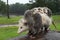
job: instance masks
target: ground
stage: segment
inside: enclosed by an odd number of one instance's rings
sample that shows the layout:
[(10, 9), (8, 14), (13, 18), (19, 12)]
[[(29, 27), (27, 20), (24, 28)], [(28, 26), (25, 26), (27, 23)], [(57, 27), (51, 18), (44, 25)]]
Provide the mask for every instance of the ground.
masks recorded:
[(56, 31), (51, 31), (51, 30), (47, 32), (43, 32), (37, 35), (36, 38), (32, 38), (28, 35), (22, 36), (18, 36), (14, 38), (8, 40), (60, 40), (60, 33)]
[[(13, 26), (11, 27), (6, 27), (0, 28), (0, 40), (5, 40), (18, 36), (22, 36), (27, 34), (27, 32), (24, 32), (20, 34), (17, 34), (17, 31), (18, 27), (17, 26)], [(8, 24), (13, 23), (19, 22), (17, 21), (22, 17), (15, 17), (8, 19), (4, 17), (1, 17), (0, 20), (0, 24), (7, 24), (10, 23)], [(55, 15), (53, 16), (52, 16), (54, 20), (57, 27), (57, 30), (60, 30), (60, 15)], [(54, 30), (55, 29), (53, 25), (51, 25), (50, 28), (52, 30)], [(15, 21), (14, 22), (14, 20), (15, 20)]]
[[(19, 33), (18, 35), (17, 33), (18, 27), (14, 26), (10, 26), (12, 27), (1, 27), (0, 30), (0, 40), (5, 40), (11, 38), (18, 36), (19, 36)], [(21, 36), (26, 34), (26, 32), (25, 32), (21, 34), (20, 33)]]

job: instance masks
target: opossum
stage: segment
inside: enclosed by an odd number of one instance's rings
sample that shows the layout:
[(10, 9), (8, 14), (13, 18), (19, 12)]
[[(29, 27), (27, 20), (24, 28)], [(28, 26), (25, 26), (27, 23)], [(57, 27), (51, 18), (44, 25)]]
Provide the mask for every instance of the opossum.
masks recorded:
[[(38, 34), (41, 29), (41, 28), (45, 27), (45, 30), (46, 30), (46, 28), (48, 28), (51, 23), (51, 19), (46, 14), (41, 14), (39, 13), (37, 14), (37, 13), (34, 15), (34, 18), (36, 23), (34, 24), (34, 27), (32, 27), (33, 28), (33, 30), (29, 26), (27, 22), (23, 17), (21, 20), (19, 20), (19, 28), (18, 28), (18, 32), (17, 33), (20, 33), (24, 31), (29, 30), (30, 36), (32, 34), (32, 35)], [(43, 18), (41, 19), (41, 18)], [(41, 17), (40, 16), (41, 16)], [(40, 18), (40, 19), (39, 19)], [(31, 33), (32, 32), (32, 33)]]
[[(19, 34), (27, 30), (28, 30), (28, 34), (30, 35), (34, 35), (35, 31), (34, 27), (27, 22), (24, 18), (23, 18), (19, 20), (19, 25), (18, 23), (19, 27), (17, 33)], [(31, 27), (32, 27), (32, 28), (31, 29)]]
[[(26, 11), (24, 16), (27, 21), (28, 25), (29, 23), (29, 28), (26, 29), (29, 29), (29, 33), (31, 33), (32, 31), (32, 33), (36, 31), (37, 33), (36, 29), (40, 30), (36, 27), (37, 28), (34, 28), (35, 26), (34, 27), (35, 23), (39, 23), (34, 21), (37, 21), (33, 19), (33, 15), (35, 15), (37, 13), (42, 17), (42, 22), (43, 28), (44, 26), (46, 31), (49, 26), (50, 26), (51, 22), (53, 22), (51, 17), (48, 16), (47, 13), (39, 11), (41, 9), (36, 8), (35, 7), (34, 11), (32, 10), (28, 10)], [(39, 16), (34, 16), (36, 17), (37, 17)], [(35, 10), (37, 9), (37, 11)], [(43, 29), (42, 27), (41, 29)], [(38, 20), (38, 19), (37, 18), (37, 20)], [(44, 20), (45, 20), (45, 21), (44, 22)], [(40, 28), (40, 27), (39, 26), (39, 28)], [(22, 31), (23, 31), (23, 30), (22, 29)]]
[[(35, 14), (35, 15), (33, 15), (33, 17), (35, 21), (34, 26), (31, 25), (31, 26), (29, 25), (29, 23), (23, 18), (19, 20), (19, 28), (18, 28), (18, 32), (17, 33), (19, 33), (19, 34), (25, 31), (28, 30), (29, 32), (28, 33), (29, 35), (35, 36), (36, 34), (38, 34), (38, 31), (39, 31), (40, 27), (43, 27), (41, 26), (41, 21), (40, 20), (41, 20), (41, 18), (39, 18), (40, 16), (39, 14)], [(31, 27), (33, 27), (31, 28)], [(39, 21), (40, 21), (40, 22)], [(30, 27), (29, 26), (30, 26)]]

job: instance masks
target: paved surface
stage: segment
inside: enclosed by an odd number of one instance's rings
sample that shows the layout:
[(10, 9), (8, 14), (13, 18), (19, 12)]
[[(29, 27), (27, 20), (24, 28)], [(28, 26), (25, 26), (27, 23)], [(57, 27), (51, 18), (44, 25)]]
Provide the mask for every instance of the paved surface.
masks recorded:
[(60, 33), (55, 31), (50, 31), (46, 33), (40, 33), (36, 38), (32, 38), (27, 35), (22, 37), (20, 36), (14, 38), (8, 39), (11, 40), (60, 40)]
[(6, 24), (4, 25), (0, 25), (0, 27), (5, 27), (14, 26), (18, 26), (18, 24)]

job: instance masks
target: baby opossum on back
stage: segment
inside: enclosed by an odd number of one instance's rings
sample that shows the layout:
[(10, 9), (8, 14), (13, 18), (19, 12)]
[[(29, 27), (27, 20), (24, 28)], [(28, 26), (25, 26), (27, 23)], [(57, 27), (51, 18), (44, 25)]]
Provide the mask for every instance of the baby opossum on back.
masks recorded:
[[(47, 30), (47, 29), (51, 24), (51, 22), (54, 26), (56, 29), (56, 27), (53, 20), (52, 19), (51, 14), (52, 16), (52, 12), (49, 8), (45, 7), (39, 7), (31, 9), (34, 11), (33, 14), (37, 14), (36, 13), (40, 14), (40, 15), (42, 18), (42, 23), (45, 28), (46, 32)], [(42, 27), (41, 29), (43, 29)]]
[(47, 31), (48, 27), (52, 24), (52, 19), (45, 14), (40, 14), (42, 18), (42, 23), (43, 27), (41, 28), (45, 27), (45, 31)]

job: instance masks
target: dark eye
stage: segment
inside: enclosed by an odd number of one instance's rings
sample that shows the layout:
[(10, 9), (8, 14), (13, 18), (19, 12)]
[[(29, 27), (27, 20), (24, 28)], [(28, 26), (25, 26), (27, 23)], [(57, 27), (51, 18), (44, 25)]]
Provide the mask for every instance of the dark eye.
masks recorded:
[(39, 7), (38, 10), (41, 10)]
[(35, 8), (35, 10), (36, 10), (36, 9)]
[(27, 23), (24, 23), (24, 25), (27, 25)]
[(19, 27), (22, 29), (24, 27)]

